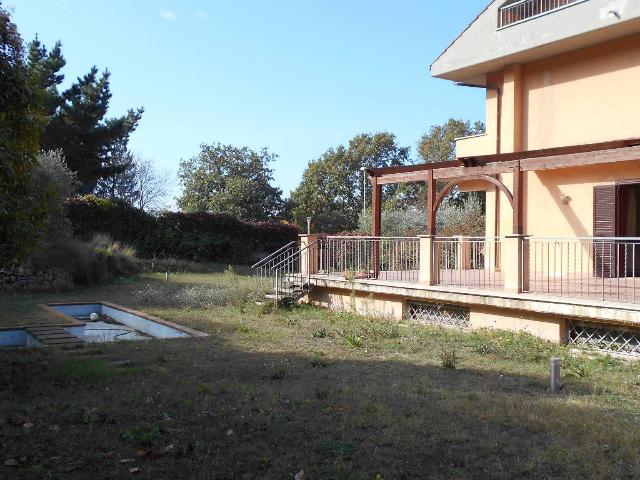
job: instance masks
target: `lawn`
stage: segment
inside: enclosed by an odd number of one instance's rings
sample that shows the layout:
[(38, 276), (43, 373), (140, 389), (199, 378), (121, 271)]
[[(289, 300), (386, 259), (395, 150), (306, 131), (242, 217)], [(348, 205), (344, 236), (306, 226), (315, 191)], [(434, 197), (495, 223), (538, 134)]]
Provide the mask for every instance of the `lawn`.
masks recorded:
[[(432, 478), (637, 478), (640, 474), (640, 365), (604, 357), (575, 356), (565, 347), (540, 341), (526, 335), (484, 331), (468, 333), (331, 312), (305, 306), (288, 310), (273, 310), (246, 300), (252, 284), (247, 277), (220, 272), (198, 274), (146, 275), (100, 287), (55, 294), (0, 296), (0, 325), (40, 321), (42, 313), (36, 304), (55, 301), (108, 300), (210, 333), (208, 338), (92, 345), (76, 350), (38, 349), (0, 350), (0, 478), (292, 478), (303, 469), (307, 478), (363, 479)], [(556, 396), (547, 391), (549, 357), (562, 357), (564, 390)]]

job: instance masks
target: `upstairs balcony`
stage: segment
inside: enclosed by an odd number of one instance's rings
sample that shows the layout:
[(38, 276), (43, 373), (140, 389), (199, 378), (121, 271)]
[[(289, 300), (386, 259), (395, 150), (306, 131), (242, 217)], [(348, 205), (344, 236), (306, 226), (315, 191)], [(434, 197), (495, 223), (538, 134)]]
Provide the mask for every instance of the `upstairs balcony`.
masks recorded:
[(508, 2), (498, 10), (498, 29), (503, 28), (529, 20), (588, 0), (520, 0), (513, 2)]

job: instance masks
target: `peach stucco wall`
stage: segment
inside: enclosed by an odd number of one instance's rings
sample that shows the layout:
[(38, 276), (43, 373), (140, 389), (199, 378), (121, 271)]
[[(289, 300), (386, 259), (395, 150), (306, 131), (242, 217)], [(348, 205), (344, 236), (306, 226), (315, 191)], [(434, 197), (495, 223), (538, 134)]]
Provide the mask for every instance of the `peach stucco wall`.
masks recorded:
[(526, 65), (523, 69), (522, 104), (522, 150), (528, 150), (639, 137), (640, 135), (640, 33), (633, 36)]
[[(640, 158), (636, 161), (600, 165), (596, 165), (531, 172), (526, 172), (524, 180), (524, 206), (523, 217), (524, 233), (531, 235), (564, 237), (593, 236), (593, 190), (595, 186), (610, 184), (624, 180), (640, 180)], [(486, 214), (487, 236), (501, 236), (512, 233), (513, 216), (511, 207), (506, 196), (490, 187), (486, 194)], [(512, 189), (512, 175), (504, 174), (499, 177), (508, 188)], [(496, 214), (500, 221), (496, 223)]]
[(536, 235), (571, 236), (593, 236), (593, 186), (613, 183), (617, 180), (640, 180), (640, 160), (634, 162), (578, 167), (567, 169), (550, 170), (535, 172), (528, 172), (525, 185), (526, 199), (524, 213), (524, 222), (527, 233)]
[[(460, 140), (457, 147), (459, 156), (480, 155), (497, 152), (498, 129), (500, 134), (500, 153), (531, 150), (640, 137), (640, 33), (627, 37), (524, 65), (513, 65), (487, 75), (486, 116), (487, 129), (486, 136)], [(593, 187), (621, 180), (640, 180), (640, 158), (639, 161), (525, 173), (524, 183), (524, 232), (533, 235), (564, 236), (593, 236)], [(507, 198), (492, 187), (487, 187), (487, 236), (512, 233), (512, 211)], [(504, 173), (501, 178), (510, 189), (513, 176)], [(500, 89), (502, 106), (498, 117), (498, 96), (495, 88)]]
[(563, 318), (529, 312), (514, 310), (508, 310), (476, 306), (470, 310), (470, 325), (472, 329), (480, 329), (484, 328), (526, 332), (537, 337), (554, 342), (562, 342), (565, 338), (566, 320)]
[[(500, 136), (500, 153), (504, 153), (608, 141), (612, 140), (640, 137), (640, 33), (624, 38), (524, 65), (512, 65), (501, 71), (487, 74), (486, 111), (486, 135), (458, 140), (457, 153), (460, 157), (497, 153), (498, 129)], [(501, 92), (501, 110), (498, 116), (498, 96), (496, 88)]]

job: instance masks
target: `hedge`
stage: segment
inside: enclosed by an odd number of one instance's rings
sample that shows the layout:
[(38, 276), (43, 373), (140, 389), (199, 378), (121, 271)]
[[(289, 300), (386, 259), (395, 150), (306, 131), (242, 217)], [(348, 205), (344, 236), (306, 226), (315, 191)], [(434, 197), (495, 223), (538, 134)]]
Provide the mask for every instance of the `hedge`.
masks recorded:
[(242, 264), (252, 263), (259, 254), (274, 251), (290, 241), (295, 240), (300, 232), (298, 228), (289, 224), (274, 222), (245, 222), (226, 214), (164, 212), (156, 216), (135, 208), (125, 203), (88, 195), (69, 199), (65, 203), (66, 215), (76, 236), (88, 241), (97, 233), (109, 234), (114, 240), (134, 247), (140, 256), (146, 258), (171, 257), (186, 259), (194, 261), (207, 261)]

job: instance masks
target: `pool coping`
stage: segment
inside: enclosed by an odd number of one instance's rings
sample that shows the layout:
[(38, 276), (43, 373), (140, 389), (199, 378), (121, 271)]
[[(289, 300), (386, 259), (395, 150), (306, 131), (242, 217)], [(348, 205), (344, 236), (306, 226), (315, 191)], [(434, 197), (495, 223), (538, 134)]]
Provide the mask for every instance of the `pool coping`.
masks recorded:
[[(187, 334), (195, 338), (203, 338), (210, 335), (163, 319), (158, 317), (107, 301), (84, 301), (82, 302), (63, 302), (43, 304), (38, 304), (39, 307), (53, 314), (60, 319), (68, 321), (58, 326), (81, 326), (86, 325), (86, 322), (81, 322), (74, 318), (55, 310), (52, 306), (74, 305), (81, 305), (100, 304), (141, 317), (147, 320), (169, 327)], [(27, 328), (24, 326), (12, 328), (14, 329)], [(51, 326), (56, 324), (47, 324)]]

